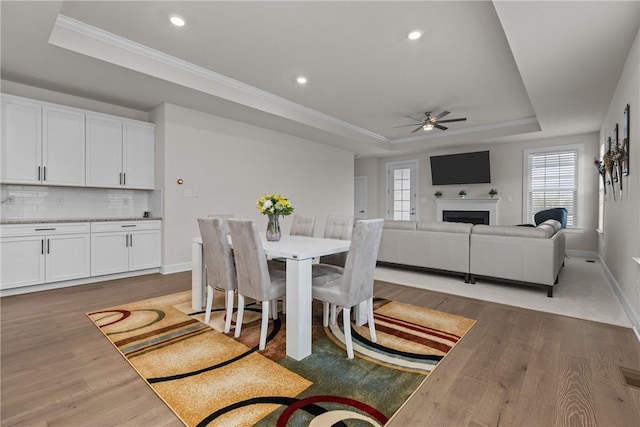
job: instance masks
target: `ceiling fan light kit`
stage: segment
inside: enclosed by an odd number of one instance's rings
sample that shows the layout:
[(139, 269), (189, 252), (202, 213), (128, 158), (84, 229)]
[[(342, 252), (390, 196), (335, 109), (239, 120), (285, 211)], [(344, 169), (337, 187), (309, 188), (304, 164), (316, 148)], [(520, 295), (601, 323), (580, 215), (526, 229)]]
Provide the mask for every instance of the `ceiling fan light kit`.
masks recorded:
[(440, 120), (451, 112), (447, 111), (444, 111), (436, 116), (432, 116), (430, 111), (424, 113), (424, 118), (418, 118), (411, 116), (404, 116), (420, 123), (416, 123), (405, 125), (395, 126), (395, 128), (409, 126), (418, 126), (410, 133), (414, 133), (420, 130), (430, 131), (434, 128), (436, 128), (444, 131), (448, 129), (448, 127), (443, 126), (439, 123), (449, 123), (453, 122), (466, 121), (468, 118), (461, 118), (442, 120)]

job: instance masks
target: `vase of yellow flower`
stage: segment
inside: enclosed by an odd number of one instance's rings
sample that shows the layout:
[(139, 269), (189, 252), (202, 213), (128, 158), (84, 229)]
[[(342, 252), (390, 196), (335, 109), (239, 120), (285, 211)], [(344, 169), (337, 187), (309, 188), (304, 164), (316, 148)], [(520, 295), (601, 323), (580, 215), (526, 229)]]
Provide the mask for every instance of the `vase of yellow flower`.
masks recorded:
[(266, 239), (269, 241), (279, 241), (281, 237), (281, 232), (279, 220), (279, 215), (268, 215), (268, 220), (266, 234)]
[(266, 194), (258, 199), (256, 205), (259, 211), (263, 214), (268, 216), (268, 220), (266, 234), (266, 239), (269, 241), (279, 241), (281, 237), (281, 233), (279, 220), (279, 216), (284, 216), (292, 214), (294, 209), (287, 199), (279, 195), (271, 194)]

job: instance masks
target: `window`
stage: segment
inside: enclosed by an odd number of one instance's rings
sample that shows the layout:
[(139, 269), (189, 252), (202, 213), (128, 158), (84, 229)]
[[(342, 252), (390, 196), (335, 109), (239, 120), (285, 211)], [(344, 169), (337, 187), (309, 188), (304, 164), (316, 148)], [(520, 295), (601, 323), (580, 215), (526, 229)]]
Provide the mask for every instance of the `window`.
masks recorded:
[(578, 163), (582, 146), (568, 146), (533, 150), (525, 150), (525, 168), (526, 174), (525, 178), (524, 207), (524, 222), (533, 224), (535, 212), (556, 207), (564, 207), (568, 210), (567, 228), (577, 228), (579, 219), (578, 204)]
[(399, 220), (406, 221), (416, 219), (416, 202), (418, 190), (416, 181), (418, 166), (418, 162), (414, 161), (394, 162), (387, 164), (387, 174), (388, 178), (387, 185), (387, 219)]

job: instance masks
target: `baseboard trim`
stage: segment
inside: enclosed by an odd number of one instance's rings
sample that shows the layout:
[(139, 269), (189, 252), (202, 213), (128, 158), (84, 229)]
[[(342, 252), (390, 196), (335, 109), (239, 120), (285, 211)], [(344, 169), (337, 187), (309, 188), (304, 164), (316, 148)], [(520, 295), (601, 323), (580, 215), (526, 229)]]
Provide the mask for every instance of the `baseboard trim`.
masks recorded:
[(143, 270), (91, 277), (66, 281), (57, 282), (34, 285), (0, 290), (0, 297), (10, 296), (56, 289), (81, 285), (90, 284), (112, 280), (139, 276), (144, 275), (152, 274), (161, 272), (159, 268), (152, 268)]
[(184, 263), (175, 264), (167, 265), (163, 265), (160, 269), (160, 273), (164, 275), (187, 271), (192, 269), (192, 263), (190, 262), (186, 262)]
[(593, 251), (573, 250), (567, 250), (566, 252), (567, 256), (571, 257), (590, 258), (598, 259), (599, 257), (598, 253)]
[(597, 256), (607, 279), (617, 297), (621, 303), (625, 312), (631, 323), (635, 335), (640, 343), (640, 317), (635, 311), (623, 292), (622, 291), (620, 286), (615, 278), (611, 273), (603, 259), (599, 256)]

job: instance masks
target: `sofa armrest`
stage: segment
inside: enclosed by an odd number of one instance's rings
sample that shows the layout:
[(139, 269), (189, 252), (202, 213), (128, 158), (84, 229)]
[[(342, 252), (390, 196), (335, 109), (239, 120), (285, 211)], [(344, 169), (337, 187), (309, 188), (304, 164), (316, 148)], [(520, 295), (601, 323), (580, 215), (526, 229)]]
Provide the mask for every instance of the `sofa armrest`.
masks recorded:
[(484, 234), (472, 234), (470, 241), (470, 274), (553, 286), (562, 264), (562, 259), (559, 254), (563, 252), (564, 232), (562, 231), (555, 234), (550, 238), (528, 237), (508, 235)]

